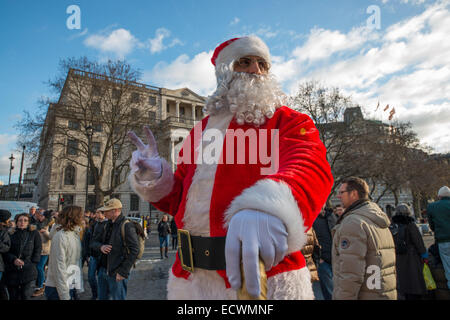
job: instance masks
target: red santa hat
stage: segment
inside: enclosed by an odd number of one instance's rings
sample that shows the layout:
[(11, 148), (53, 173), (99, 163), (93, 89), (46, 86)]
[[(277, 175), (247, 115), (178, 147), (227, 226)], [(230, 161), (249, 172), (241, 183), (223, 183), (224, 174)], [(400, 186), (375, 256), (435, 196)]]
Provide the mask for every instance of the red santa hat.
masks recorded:
[(226, 41), (219, 45), (215, 50), (212, 58), (211, 59), (212, 64), (217, 68), (222, 65), (231, 66), (232, 62), (237, 60), (242, 57), (250, 55), (257, 56), (263, 58), (271, 67), (271, 58), (268, 46), (258, 37), (252, 35), (248, 36), (239, 38), (234, 38)]

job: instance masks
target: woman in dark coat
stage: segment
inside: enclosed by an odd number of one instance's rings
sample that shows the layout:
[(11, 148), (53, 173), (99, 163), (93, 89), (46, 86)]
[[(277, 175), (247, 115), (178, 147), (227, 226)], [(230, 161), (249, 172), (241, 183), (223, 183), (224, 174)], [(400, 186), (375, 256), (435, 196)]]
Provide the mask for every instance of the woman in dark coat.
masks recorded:
[(37, 278), (37, 271), (36, 266), (39, 262), (41, 257), (41, 251), (42, 247), (41, 238), (38, 231), (34, 228), (29, 228), (29, 214), (20, 214), (15, 217), (16, 228), (10, 237), (11, 241), (11, 246), (9, 251), (5, 256), (6, 271), (5, 278), (11, 300), (27, 300), (31, 298), (33, 291), (33, 285)]
[(397, 225), (398, 229), (405, 227), (406, 253), (400, 254), (396, 251), (397, 288), (399, 296), (403, 296), (406, 300), (421, 299), (427, 292), (423, 274), (423, 259), (426, 257), (427, 253), (422, 237), (418, 228), (415, 223), (410, 210), (406, 204), (401, 204), (395, 209), (396, 214), (392, 219), (392, 223)]
[(168, 221), (168, 217), (167, 215), (163, 215), (161, 220), (158, 225), (158, 229), (160, 245), (160, 249), (161, 259), (163, 259), (163, 248), (165, 245), (165, 257), (168, 258), (168, 250), (169, 236), (171, 233), (170, 226)]
[(2, 255), (7, 253), (10, 248), (10, 238), (8, 230), (9, 228), (9, 223), (11, 215), (10, 211), (0, 209), (0, 300), (8, 300), (8, 295), (6, 291), (6, 287), (2, 278), (5, 271), (5, 266)]

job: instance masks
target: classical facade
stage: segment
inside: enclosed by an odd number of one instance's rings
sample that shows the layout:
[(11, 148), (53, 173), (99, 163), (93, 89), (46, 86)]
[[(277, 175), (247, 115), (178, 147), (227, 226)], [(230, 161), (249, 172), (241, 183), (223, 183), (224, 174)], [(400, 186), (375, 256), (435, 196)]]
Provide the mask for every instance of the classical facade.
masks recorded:
[[(41, 136), (41, 147), (36, 166), (36, 178), (38, 182), (33, 194), (33, 200), (40, 206), (50, 209), (57, 210), (61, 209), (63, 199), (63, 205), (72, 204), (94, 210), (96, 200), (95, 195), (93, 177), (94, 172), (90, 170), (87, 175), (87, 153), (77, 152), (87, 145), (97, 170), (102, 166), (106, 177), (103, 181), (102, 187), (107, 188), (109, 183), (115, 179), (113, 167), (114, 159), (120, 158), (124, 159), (130, 156), (134, 146), (127, 149), (120, 149), (121, 154), (114, 155), (115, 148), (111, 148), (110, 156), (102, 157), (102, 153), (108, 143), (107, 122), (92, 123), (93, 131), (88, 144), (83, 136), (83, 122), (81, 113), (86, 112), (80, 108), (75, 107), (69, 96), (69, 90), (64, 89), (69, 86), (78, 86), (73, 82), (79, 79), (95, 88), (95, 83), (99, 78), (111, 88), (107, 89), (112, 92), (112, 96), (121, 94), (114, 88), (122, 79), (111, 79), (100, 75), (78, 70), (71, 69), (68, 74), (60, 97), (57, 103), (50, 104)], [(127, 87), (132, 89), (126, 93), (133, 105), (130, 111), (130, 115), (153, 128), (158, 128), (156, 135), (160, 155), (170, 162), (175, 170), (176, 156), (181, 147), (182, 142), (194, 125), (204, 117), (203, 110), (206, 99), (187, 88), (173, 89), (161, 88), (139, 83), (127, 83)], [(111, 196), (119, 198), (123, 204), (123, 213), (128, 214), (136, 214), (147, 215), (152, 209), (147, 202), (142, 202), (138, 196), (133, 193), (127, 181), (123, 177), (127, 175), (128, 171), (122, 173), (123, 182), (117, 187)], [(63, 130), (55, 130), (55, 127), (63, 128)], [(103, 108), (99, 101), (98, 109)], [(67, 132), (73, 132), (70, 136)]]

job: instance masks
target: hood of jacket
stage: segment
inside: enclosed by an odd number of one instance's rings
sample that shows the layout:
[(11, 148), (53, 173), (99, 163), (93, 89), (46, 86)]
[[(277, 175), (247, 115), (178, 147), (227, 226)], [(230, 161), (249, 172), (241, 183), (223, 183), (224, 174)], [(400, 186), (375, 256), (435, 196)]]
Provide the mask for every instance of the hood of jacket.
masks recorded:
[(392, 222), (399, 224), (407, 224), (415, 222), (413, 218), (409, 216), (399, 215), (394, 215), (396, 216), (392, 217)]
[(360, 202), (343, 215), (344, 218), (349, 215), (356, 214), (362, 216), (371, 221), (376, 225), (381, 228), (388, 228), (391, 223), (387, 215), (381, 210), (377, 204), (368, 200)]

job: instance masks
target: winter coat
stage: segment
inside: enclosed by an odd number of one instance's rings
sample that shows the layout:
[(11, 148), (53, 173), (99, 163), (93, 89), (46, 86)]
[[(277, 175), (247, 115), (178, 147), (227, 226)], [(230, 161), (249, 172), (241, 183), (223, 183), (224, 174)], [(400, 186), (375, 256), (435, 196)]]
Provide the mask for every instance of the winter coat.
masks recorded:
[(158, 229), (159, 237), (165, 237), (171, 233), (170, 226), (169, 227), (169, 222), (166, 222), (160, 221), (158, 225)]
[(334, 285), (333, 300), (351, 300), (355, 299), (362, 300), (372, 300), (397, 299), (396, 282), (395, 247), (392, 235), (389, 229), (390, 221), (386, 214), (374, 202), (359, 200), (349, 207), (340, 218), (333, 230), (332, 264)]
[(392, 218), (392, 222), (398, 224), (406, 225), (405, 236), (407, 250), (407, 254), (396, 254), (397, 286), (398, 284), (397, 291), (403, 295), (406, 294), (412, 294), (421, 295), (426, 294), (426, 287), (423, 275), (423, 263), (421, 257), (426, 251), (426, 249), (421, 234), (412, 217), (397, 215)]
[(70, 300), (69, 287), (69, 278), (73, 273), (76, 278), (74, 288), (83, 291), (82, 281), (81, 252), (81, 244), (79, 232), (80, 228), (75, 231), (56, 230), (52, 238), (52, 244), (50, 252), (46, 282), (46, 286), (51, 287), (55, 287), (61, 300)]
[[(9, 252), (4, 255), (5, 259), (5, 268), (6, 273), (5, 275), (7, 286), (18, 286), (37, 279), (37, 272), (36, 265), (40, 260), (42, 248), (41, 238), (38, 231), (33, 228), (21, 229), (16, 228), (10, 237), (11, 241), (11, 246)], [(24, 263), (23, 267), (19, 269), (13, 262), (18, 258), (25, 262)]]
[(430, 227), (435, 233), (435, 238), (438, 243), (449, 242), (450, 240), (450, 197), (445, 197), (440, 200), (432, 203), (427, 206), (427, 215)]
[[(116, 220), (115, 222), (108, 221), (105, 225), (100, 225), (95, 228), (94, 234), (91, 243), (90, 248), (101, 255), (103, 262), (101, 262), (102, 266), (106, 267), (108, 275), (114, 277), (115, 277), (118, 272), (123, 278), (128, 278), (132, 267), (136, 261), (139, 251), (140, 246), (137, 233), (133, 223), (127, 223), (124, 228), (126, 248), (123, 241), (121, 232), (122, 224), (126, 218), (121, 214)], [(100, 250), (101, 246), (108, 244), (113, 246), (109, 254), (105, 256)], [(106, 262), (106, 266), (102, 263)]]
[(320, 258), (331, 265), (331, 258), (332, 240), (331, 231), (336, 223), (336, 219), (333, 213), (327, 210), (324, 215), (320, 214), (316, 219), (313, 225), (314, 230), (321, 248), (320, 251)]
[(4, 272), (5, 270), (5, 264), (2, 256), (7, 253), (10, 249), (11, 244), (10, 237), (7, 227), (0, 226), (0, 272)]
[(308, 269), (311, 275), (311, 282), (319, 281), (318, 273), (317, 271), (317, 267), (315, 263), (318, 259), (320, 254), (320, 247), (315, 233), (312, 227), (307, 233), (308, 238), (306, 244), (301, 250), (302, 253), (305, 258)]
[(172, 236), (177, 236), (177, 229), (178, 231), (175, 220), (173, 219), (172, 219), (170, 224), (170, 228)]

